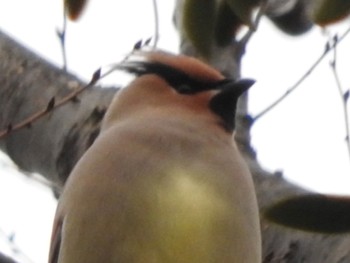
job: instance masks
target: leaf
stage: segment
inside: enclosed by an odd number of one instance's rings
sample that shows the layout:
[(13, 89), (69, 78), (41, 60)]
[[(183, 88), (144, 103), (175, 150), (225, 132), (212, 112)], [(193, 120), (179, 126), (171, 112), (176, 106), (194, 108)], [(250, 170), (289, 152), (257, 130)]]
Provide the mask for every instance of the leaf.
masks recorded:
[(217, 44), (222, 47), (226, 46), (232, 43), (232, 41), (234, 38), (238, 30), (243, 24), (239, 17), (235, 14), (226, 1), (221, 1), (219, 4), (216, 17), (215, 26), (215, 39)]
[(144, 45), (147, 46), (151, 43), (152, 39), (152, 37), (149, 37), (149, 38), (145, 40)]
[(317, 24), (321, 26), (326, 26), (330, 24), (335, 23), (343, 19), (349, 15), (350, 15), (350, 1), (348, 0), (316, 0), (314, 11), (312, 15), (312, 20)]
[[(277, 13), (271, 12), (266, 14), (272, 22), (281, 30), (285, 33), (293, 36), (297, 36), (307, 32), (312, 28), (314, 24), (309, 16), (308, 7), (311, 3), (307, 2), (312, 0), (298, 0), (293, 7), (287, 10), (283, 10), (285, 13)], [(279, 0), (278, 4), (279, 3), (284, 2)], [(282, 10), (277, 10), (280, 11)]]
[(211, 50), (213, 43), (213, 39), (215, 22), (216, 4), (216, 0), (186, 0), (184, 3), (184, 7), (182, 21), (182, 29), (184, 33), (192, 43), (193, 45), (202, 56), (206, 58), (209, 58), (211, 54)]
[(47, 105), (46, 110), (48, 112), (52, 110), (54, 108), (55, 104), (55, 97), (52, 97)]
[(69, 19), (74, 21), (78, 19), (83, 11), (85, 6), (86, 6), (87, 0), (64, 0), (64, 7), (66, 11), (66, 13)]
[(99, 80), (101, 76), (101, 68), (100, 68), (96, 70), (93, 74), (92, 78), (90, 82), (90, 84), (93, 84)]
[(243, 23), (249, 26), (252, 26), (252, 15), (253, 9), (259, 5), (260, 0), (225, 0), (231, 8), (233, 11), (240, 19)]
[(13, 128), (13, 126), (10, 122), (7, 126), (7, 130), (6, 128), (7, 133), (11, 132)]
[(269, 221), (289, 227), (307, 231), (325, 233), (339, 233), (350, 232), (350, 197), (315, 194), (309, 194), (291, 198), (281, 201), (265, 210), (264, 215)]
[(142, 40), (140, 40), (136, 42), (133, 47), (133, 50), (140, 50), (141, 49), (143, 45)]
[(350, 90), (347, 90), (343, 95), (344, 102), (347, 103), (348, 100), (350, 95)]

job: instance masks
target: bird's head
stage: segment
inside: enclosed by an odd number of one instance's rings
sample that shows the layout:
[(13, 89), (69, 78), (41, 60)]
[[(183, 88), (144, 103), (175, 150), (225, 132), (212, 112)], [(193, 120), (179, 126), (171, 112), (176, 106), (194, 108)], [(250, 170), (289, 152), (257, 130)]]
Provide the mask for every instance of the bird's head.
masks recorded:
[(193, 113), (199, 117), (201, 113), (214, 116), (225, 130), (232, 132), (235, 126), (235, 118), (236, 106), (239, 96), (247, 90), (250, 86), (254, 84), (254, 80), (246, 79), (236, 81), (226, 78), (218, 71), (206, 64), (194, 58), (182, 55), (176, 55), (161, 51), (135, 51), (128, 59), (118, 65), (117, 69), (123, 70), (137, 76), (127, 87), (118, 92), (107, 113), (105, 119), (103, 126), (104, 129), (110, 126), (114, 122), (126, 117), (130, 117), (150, 109), (157, 110), (173, 114), (180, 112), (186, 111), (185, 115)]

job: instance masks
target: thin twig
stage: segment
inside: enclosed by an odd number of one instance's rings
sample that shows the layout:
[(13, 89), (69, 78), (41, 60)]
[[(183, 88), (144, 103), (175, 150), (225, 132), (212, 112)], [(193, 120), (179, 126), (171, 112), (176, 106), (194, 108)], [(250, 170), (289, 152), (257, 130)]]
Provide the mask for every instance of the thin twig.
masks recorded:
[(292, 92), (308, 77), (323, 59), (327, 54), (329, 50), (328, 46), (326, 45), (324, 52), (305, 73), (300, 79), (279, 98), (264, 110), (258, 114), (253, 118), (254, 120), (255, 121), (262, 117), (264, 115), (269, 111), (279, 104), (281, 102)]
[(63, 67), (64, 71), (67, 71), (68, 66), (66, 50), (66, 43), (67, 25), (67, 17), (68, 16), (64, 15), (63, 20), (63, 27), (62, 36), (63, 36), (61, 44), (63, 60)]
[[(337, 67), (337, 52), (336, 45), (334, 47), (334, 53), (333, 51), (334, 56), (332, 61), (330, 62), (330, 66), (332, 70), (336, 83), (337, 88), (342, 102), (344, 115), (344, 119), (346, 132), (346, 142), (348, 150), (349, 157), (350, 159), (350, 139), (349, 141), (350, 133), (349, 120), (347, 104), (348, 98), (348, 91), (344, 93), (343, 90), (338, 72)], [(335, 35), (334, 40), (335, 43), (339, 41)]]
[(257, 30), (260, 23), (260, 21), (262, 17), (265, 13), (267, 6), (268, 0), (262, 0), (257, 14), (255, 18), (254, 23), (250, 27), (248, 31), (241, 39), (238, 44), (238, 48), (239, 50), (238, 55), (239, 53), (241, 57), (244, 55), (247, 43), (248, 43), (251, 38)]
[(51, 98), (46, 107), (34, 114), (20, 122), (14, 125), (10, 124), (8, 126), (6, 130), (0, 131), (0, 139), (13, 132), (26, 127), (31, 127), (32, 123), (36, 121), (51, 112), (55, 109), (60, 107), (67, 103), (67, 102), (76, 100), (77, 96), (86, 89), (91, 87), (95, 85), (97, 81), (101, 78), (101, 70), (99, 69), (93, 74), (92, 78), (88, 84), (79, 88), (61, 99), (61, 100), (55, 102), (55, 97)]
[(350, 32), (350, 26), (338, 39), (338, 41), (331, 44), (327, 43), (323, 53), (321, 55), (306, 72), (302, 75), (300, 79), (299, 78), (293, 86), (292, 86), (279, 98), (265, 109), (258, 114), (254, 117), (253, 116), (253, 121), (255, 121), (259, 119), (264, 115), (271, 110), (285, 99), (290, 94), (297, 89), (300, 85), (314, 70), (326, 56), (329, 52), (335, 48), (335, 46), (339, 44)]
[(66, 41), (67, 23), (67, 18), (66, 9), (64, 5), (63, 16), (63, 23), (62, 30), (57, 30), (57, 35), (59, 39), (62, 52), (63, 65), (63, 69), (66, 73), (67, 71), (67, 63), (66, 46)]
[(10, 235), (7, 234), (4, 230), (0, 228), (0, 236), (4, 236), (3, 237), (6, 241), (11, 249), (13, 253), (26, 259), (27, 262), (31, 262), (32, 263), (34, 262), (29, 256), (25, 254), (21, 248), (16, 244), (14, 238), (15, 240), (15, 234), (13, 233)]
[(104, 78), (120, 68), (119, 64), (121, 64), (131, 57), (134, 52), (134, 50), (127, 54), (126, 56), (121, 62), (115, 65), (109, 70), (102, 74), (100, 69), (96, 70), (88, 84), (77, 89), (61, 99), (57, 103), (55, 97), (51, 98), (45, 108), (42, 109), (20, 122), (14, 125), (8, 123), (7, 129), (0, 132), (0, 139), (15, 131), (19, 130), (23, 128), (31, 128), (32, 123), (40, 119), (49, 113), (62, 106), (70, 101), (74, 101), (78, 98), (76, 97), (85, 90), (93, 86), (100, 80)]
[(158, 43), (159, 37), (159, 18), (158, 9), (157, 0), (153, 0), (152, 3), (153, 1), (154, 18), (155, 27), (153, 48), (156, 48)]

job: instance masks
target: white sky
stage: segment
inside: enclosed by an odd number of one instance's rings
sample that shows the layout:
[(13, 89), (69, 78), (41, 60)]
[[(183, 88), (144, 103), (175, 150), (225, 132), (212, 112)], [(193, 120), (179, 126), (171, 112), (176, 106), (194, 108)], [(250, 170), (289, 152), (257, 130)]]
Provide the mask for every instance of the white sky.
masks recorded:
[[(328, 65), (331, 58), (327, 58), (316, 70), (291, 96), (255, 124), (252, 131), (253, 144), (264, 167), (271, 171), (282, 170), (287, 178), (308, 188), (323, 192), (350, 193), (350, 161), (344, 141), (345, 131), (341, 101), (331, 72)], [(68, 65), (70, 69), (84, 79), (89, 80), (93, 72), (101, 66), (119, 61), (131, 48), (136, 41), (149, 38), (154, 32), (152, 5), (152, 0), (132, 0), (124, 1), (100, 0), (90, 2), (87, 10), (78, 23), (69, 23), (67, 39)], [(250, 108), (252, 115), (258, 113), (286, 91), (312, 64), (323, 52), (326, 39), (318, 28), (302, 37), (296, 38), (289, 37), (277, 32), (268, 22), (264, 21), (249, 46), (243, 62), (243, 76), (257, 79), (257, 84), (250, 89)], [(9, 247), (1, 239), (2, 231), (7, 234), (16, 233), (15, 241), (28, 256), (36, 263), (46, 262), (48, 246), (55, 203), (50, 192), (43, 187), (28, 180), (22, 180), (10, 163), (6, 162), (0, 168), (0, 249)], [(61, 66), (61, 51), (55, 31), (62, 23), (62, 1), (32, 0), (0, 0), (0, 29), (10, 34), (41, 55), (53, 62)], [(173, 1), (159, 1), (160, 27), (160, 48), (176, 52), (178, 45), (176, 33), (172, 25)], [(350, 74), (348, 73), (350, 57), (349, 47), (350, 39), (346, 39), (338, 48), (338, 64), (340, 77), (345, 89), (350, 89)], [(350, 25), (348, 20), (343, 26), (335, 28), (333, 32), (343, 32)], [(118, 85), (117, 77), (107, 80)]]

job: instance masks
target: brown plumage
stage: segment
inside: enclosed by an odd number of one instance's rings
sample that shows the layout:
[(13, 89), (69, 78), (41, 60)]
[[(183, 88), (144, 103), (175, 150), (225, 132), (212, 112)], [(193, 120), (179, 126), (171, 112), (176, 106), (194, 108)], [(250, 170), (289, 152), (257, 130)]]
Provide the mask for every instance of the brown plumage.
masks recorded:
[(120, 69), (136, 74), (136, 79), (116, 94), (105, 116), (100, 135), (74, 168), (68, 180), (58, 205), (53, 231), (52, 242), (49, 262), (70, 263), (213, 263), (259, 263), (261, 259), (259, 216), (252, 178), (247, 167), (239, 153), (232, 137), (234, 126), (234, 112), (237, 99), (254, 82), (247, 80), (236, 82), (224, 78), (220, 73), (197, 60), (188, 57), (172, 55), (164, 52), (141, 52), (136, 53), (133, 60), (128, 60), (120, 65)]

